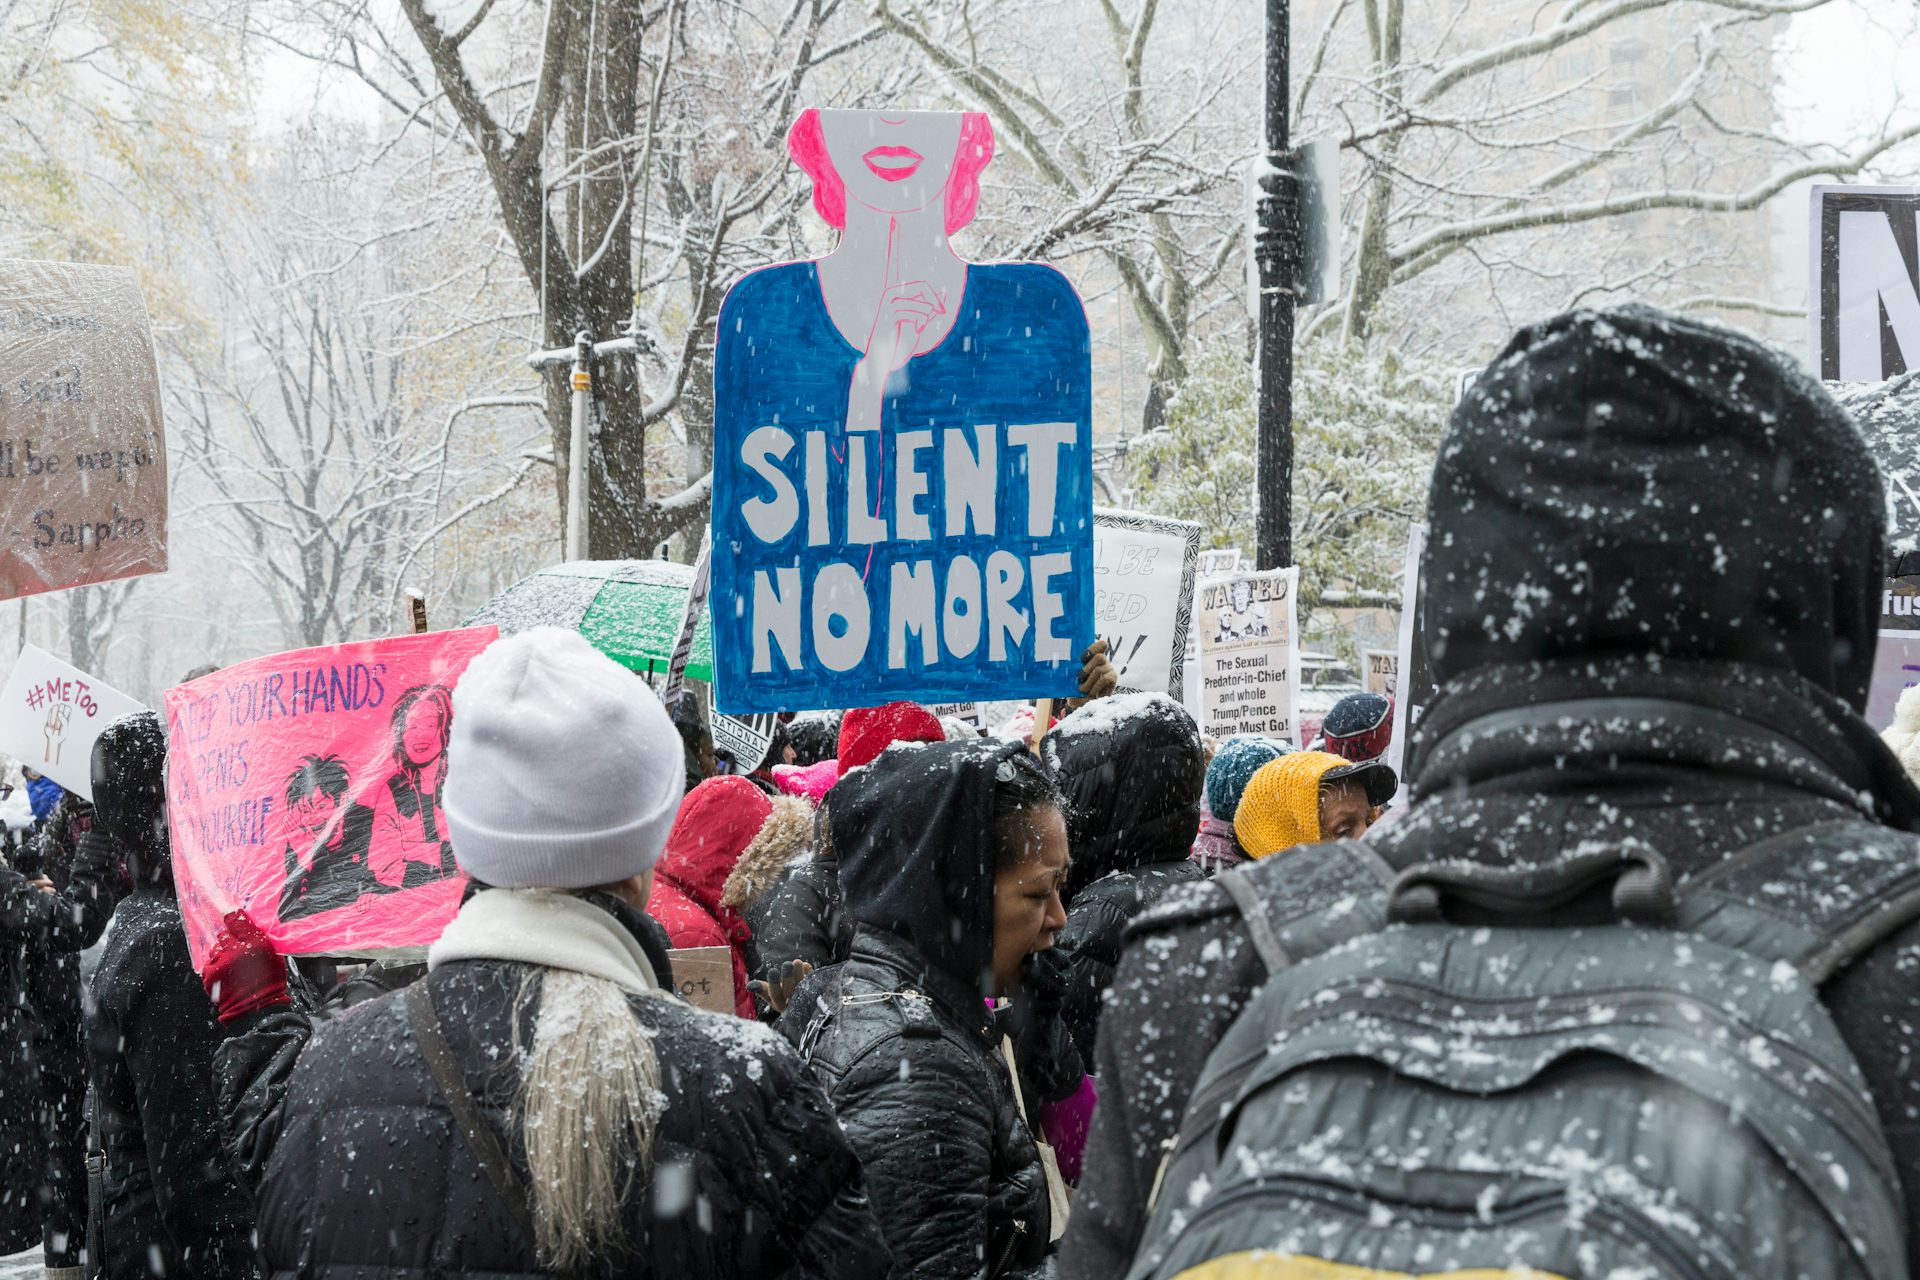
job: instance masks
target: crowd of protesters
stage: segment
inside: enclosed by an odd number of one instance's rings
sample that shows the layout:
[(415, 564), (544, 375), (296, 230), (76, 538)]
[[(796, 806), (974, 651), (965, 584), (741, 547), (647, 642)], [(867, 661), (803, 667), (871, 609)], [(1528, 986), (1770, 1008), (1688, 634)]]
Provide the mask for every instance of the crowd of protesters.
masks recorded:
[[(1436, 1254), (1432, 1222), (1369, 1203), (1357, 1220), (1325, 1189), (1353, 1176), (1338, 1109), (1305, 1087), (1271, 1101), (1306, 1137), (1262, 1150), (1248, 1121), (1231, 1156), (1252, 1169), (1325, 1162), (1317, 1230), (1198, 1234), (1181, 1214), (1217, 1205), (1206, 1178), (1186, 1176), (1198, 1138), (1227, 1155), (1226, 1098), (1203, 1085), (1271, 982), (1314, 949), (1373, 954), (1366, 895), (1452, 866), (1480, 914), (1429, 913), (1462, 946), (1504, 920), (1573, 933), (1605, 915), (1553, 869), (1592, 866), (1596, 849), (1743, 903), (1736, 871), (1750, 851), (1805, 832), (1822, 852), (1746, 895), (1791, 927), (1793, 908), (1760, 900), (1805, 876), (1842, 897), (1871, 862), (1889, 890), (1850, 921), (1844, 954), (1819, 971), (1818, 994), (1871, 1107), (1852, 1129), (1865, 1168), (1902, 1223), (1920, 1214), (1919, 789), (1920, 694), (1882, 741), (1863, 719), (1885, 555), (1882, 482), (1854, 426), (1819, 386), (1756, 343), (1633, 306), (1570, 314), (1522, 331), (1456, 409), (1432, 478), (1424, 585), (1429, 657), (1441, 690), (1406, 749), (1407, 788), (1388, 765), (1390, 701), (1360, 693), (1336, 705), (1310, 748), (1251, 736), (1215, 742), (1168, 696), (1124, 693), (1098, 645), (1054, 722), (993, 734), (906, 702), (791, 719), (757, 769), (724, 774), (689, 698), (673, 708), (577, 634), (542, 628), (496, 641), (453, 691), (441, 812), (467, 896), (425, 961), (345, 969), (277, 956), (259, 922), (234, 911), (199, 974), (191, 967), (168, 854), (162, 725), (148, 712), (114, 724), (94, 751), (91, 805), (36, 782), (0, 883), (8, 966), (1, 1246), (43, 1245), (49, 1277), (550, 1275), (1012, 1277), (1348, 1275), (1258, 1261), (1317, 1259), (1402, 1271), (1525, 1259), (1485, 1190)], [(1734, 1252), (1775, 1231), (1781, 1257), (1813, 1257), (1815, 1198), (1704, 1228)], [(696, 1010), (674, 994), (671, 949), (726, 948), (733, 1014)], [(1869, 1267), (1790, 1274), (1903, 1275), (1920, 1250), (1869, 1220), (1852, 1234)], [(1413, 1109), (1397, 1183), (1408, 1202), (1437, 1193), (1415, 1174)], [(112, 917), (85, 1001), (77, 954), (99, 942)], [(1501, 1137), (1464, 1126), (1474, 1150), (1499, 1152)], [(1291, 1052), (1284, 1025), (1253, 1059)]]

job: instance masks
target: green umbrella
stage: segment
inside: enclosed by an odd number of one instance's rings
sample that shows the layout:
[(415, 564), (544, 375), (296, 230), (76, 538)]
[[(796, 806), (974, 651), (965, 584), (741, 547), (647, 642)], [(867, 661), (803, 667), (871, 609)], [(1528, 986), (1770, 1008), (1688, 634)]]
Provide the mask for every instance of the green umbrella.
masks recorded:
[[(577, 630), (599, 650), (635, 671), (665, 673), (671, 661), (693, 576), (690, 566), (664, 561), (573, 561), (545, 568), (498, 593), (467, 621), (467, 625), (495, 624), (505, 636), (546, 624)], [(703, 608), (697, 623), (685, 677), (712, 682), (710, 614)]]

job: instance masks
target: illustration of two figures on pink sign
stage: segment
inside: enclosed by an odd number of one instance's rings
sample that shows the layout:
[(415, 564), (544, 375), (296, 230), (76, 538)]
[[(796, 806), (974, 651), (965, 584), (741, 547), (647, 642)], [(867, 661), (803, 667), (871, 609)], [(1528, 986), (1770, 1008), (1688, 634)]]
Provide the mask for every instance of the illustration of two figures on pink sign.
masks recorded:
[(895, 697), (937, 700), (1072, 694), (1078, 656), (1091, 641), (1091, 365), (1086, 313), (1071, 283), (1048, 263), (966, 261), (950, 240), (974, 219), (995, 137), (983, 113), (807, 109), (789, 129), (788, 153), (812, 183), (812, 208), (840, 237), (822, 258), (756, 269), (733, 286), (720, 312), (715, 361), (714, 599), (736, 604), (713, 612), (720, 709), (735, 714), (879, 703)]
[(293, 920), (352, 905), (364, 894), (383, 894), (413, 888), (454, 875), (457, 871), (439, 807), (452, 719), (451, 693), (443, 686), (429, 685), (407, 689), (395, 703), (391, 726), (393, 772), (361, 803), (348, 802), (355, 789), (348, 767), (338, 755), (304, 757), (288, 777), (285, 793), (289, 830), (284, 852), (285, 882), (279, 905), (279, 919)]

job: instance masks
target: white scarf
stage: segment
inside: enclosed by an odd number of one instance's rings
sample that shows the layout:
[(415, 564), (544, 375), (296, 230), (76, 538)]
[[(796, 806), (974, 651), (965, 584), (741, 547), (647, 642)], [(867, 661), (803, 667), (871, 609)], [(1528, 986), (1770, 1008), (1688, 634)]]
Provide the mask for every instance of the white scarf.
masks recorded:
[(428, 951), (429, 970), (454, 960), (487, 959), (528, 963), (577, 972), (610, 981), (630, 992), (642, 993), (659, 990), (658, 982), (638, 941), (611, 914), (565, 891), (548, 889), (486, 889), (470, 898)]

